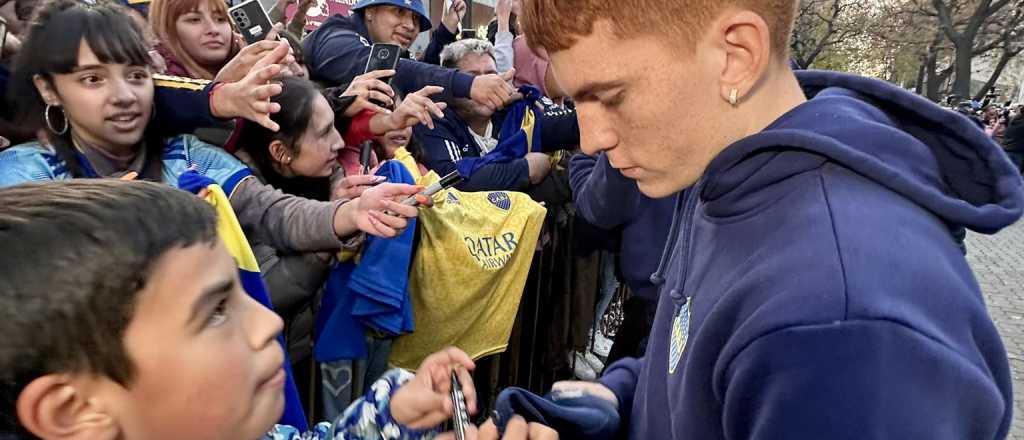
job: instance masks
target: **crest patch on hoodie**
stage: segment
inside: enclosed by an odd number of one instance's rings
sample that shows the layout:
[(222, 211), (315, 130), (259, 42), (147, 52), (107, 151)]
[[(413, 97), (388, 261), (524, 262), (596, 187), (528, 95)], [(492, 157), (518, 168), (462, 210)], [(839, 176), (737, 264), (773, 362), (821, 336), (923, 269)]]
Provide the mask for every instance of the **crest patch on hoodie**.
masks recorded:
[(670, 340), (669, 366), (669, 375), (674, 374), (678, 366), (686, 347), (688, 337), (690, 321), (690, 304), (693, 297), (688, 297), (684, 303), (680, 305), (673, 321)]

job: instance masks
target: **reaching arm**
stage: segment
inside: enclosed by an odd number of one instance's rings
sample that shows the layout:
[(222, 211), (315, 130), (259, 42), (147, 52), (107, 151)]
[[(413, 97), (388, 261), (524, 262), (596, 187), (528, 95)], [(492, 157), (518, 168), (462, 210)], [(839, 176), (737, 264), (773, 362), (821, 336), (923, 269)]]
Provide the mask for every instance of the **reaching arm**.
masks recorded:
[(572, 158), (570, 164), (570, 184), (577, 210), (587, 222), (604, 229), (612, 229), (622, 225), (633, 219), (637, 211), (641, 195), (635, 182), (625, 177), (617, 170), (611, 167), (606, 156), (602, 154), (597, 157), (590, 156), (580, 153)]
[[(371, 49), (370, 43), (353, 32), (339, 32), (314, 41), (311, 37), (306, 39), (304, 48), (309, 55), (311, 76), (315, 79), (337, 85), (351, 83), (356, 76), (362, 74)], [(404, 92), (411, 93), (430, 85), (440, 86), (445, 89), (440, 96), (446, 100), (452, 97), (469, 98), (475, 77), (452, 70), (412, 60), (403, 59), (399, 61), (396, 74), (392, 81), (393, 86)]]

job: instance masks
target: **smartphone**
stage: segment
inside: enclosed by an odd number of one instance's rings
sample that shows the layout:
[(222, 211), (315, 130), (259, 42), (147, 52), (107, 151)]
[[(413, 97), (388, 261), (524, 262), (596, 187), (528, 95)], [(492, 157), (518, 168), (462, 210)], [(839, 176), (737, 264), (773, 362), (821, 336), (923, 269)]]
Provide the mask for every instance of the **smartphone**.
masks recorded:
[(416, 196), (412, 196), (402, 201), (401, 204), (408, 206), (418, 206), (417, 196), (422, 195), (429, 197), (433, 197), (437, 193), (445, 189), (450, 188), (464, 180), (457, 170), (453, 172), (443, 177), (438, 181), (424, 189), (423, 191)]
[[(401, 55), (402, 48), (395, 44), (375, 43), (372, 47), (364, 72), (365, 73), (381, 70), (395, 70)], [(381, 78), (381, 80), (391, 85), (392, 76)]]
[(236, 28), (248, 44), (252, 44), (265, 39), (267, 35), (272, 29), (273, 25), (269, 17), (261, 5), (259, 0), (248, 0), (229, 9), (229, 15)]
[(465, 440), (466, 437), (465, 432), (470, 423), (465, 397), (459, 380), (455, 371), (451, 372), (451, 387), (450, 396), (453, 406), (454, 417), (453, 418), (453, 429), (456, 440)]

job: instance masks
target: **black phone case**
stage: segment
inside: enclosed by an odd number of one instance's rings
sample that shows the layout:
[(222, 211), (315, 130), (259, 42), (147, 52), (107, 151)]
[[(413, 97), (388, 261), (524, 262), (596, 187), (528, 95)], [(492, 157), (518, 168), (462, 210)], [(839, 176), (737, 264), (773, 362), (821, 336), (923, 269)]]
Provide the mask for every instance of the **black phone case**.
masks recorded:
[[(393, 44), (376, 43), (372, 46), (371, 51), (364, 73), (381, 70), (392, 70), (396, 69), (402, 50), (400, 46)], [(392, 77), (382, 78), (385, 83), (391, 84)]]
[(273, 25), (258, 0), (250, 0), (229, 9), (230, 18), (238, 31), (249, 45), (265, 39), (267, 34), (271, 31)]

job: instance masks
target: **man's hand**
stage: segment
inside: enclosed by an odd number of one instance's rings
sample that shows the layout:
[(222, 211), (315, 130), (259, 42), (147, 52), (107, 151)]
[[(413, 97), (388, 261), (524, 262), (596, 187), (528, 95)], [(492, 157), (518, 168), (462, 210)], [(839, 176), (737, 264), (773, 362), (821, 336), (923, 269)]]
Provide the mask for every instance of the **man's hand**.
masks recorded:
[(255, 64), (251, 70), (238, 82), (228, 82), (219, 87), (211, 97), (210, 105), (213, 116), (219, 118), (230, 118), (241, 117), (255, 122), (272, 131), (279, 131), (279, 125), (270, 119), (270, 114), (280, 112), (280, 104), (270, 102), (270, 98), (282, 93), (282, 85), (269, 82), (278, 75), (283, 67), (279, 62), (286, 58), (289, 48), (285, 45), (278, 45)]
[(500, 75), (493, 74), (478, 76), (474, 79), (471, 88), (470, 96), (473, 101), (486, 106), (493, 111), (497, 111), (515, 100), (513, 96), (515, 90), (510, 84), (515, 75), (515, 69), (512, 69)]
[(442, 19), (442, 23), (450, 33), (454, 34), (458, 34), (460, 23), (466, 12), (467, 6), (465, 0), (452, 0), (452, 2)]
[[(357, 98), (344, 113), (346, 117), (353, 117), (362, 111), (368, 109), (378, 113), (391, 113), (388, 109), (394, 106), (395, 91), (386, 83), (380, 79), (397, 74), (395, 70), (380, 70), (366, 73), (356, 76), (341, 96), (353, 96)], [(385, 107), (376, 104), (373, 102), (382, 103)]]
[(433, 86), (427, 86), (417, 92), (407, 95), (397, 109), (389, 115), (384, 116), (383, 133), (375, 125), (371, 120), (371, 131), (378, 135), (385, 134), (390, 131), (401, 130), (421, 123), (432, 129), (434, 128), (433, 117), (444, 119), (444, 110), (448, 105), (443, 102), (435, 102), (429, 97), (443, 91), (443, 87)]
[(542, 182), (548, 175), (551, 171), (551, 161), (549, 156), (543, 153), (531, 152), (526, 155), (525, 158), (527, 160), (529, 169), (529, 179), (531, 185), (536, 185)]
[(459, 377), (468, 412), (472, 414), (476, 414), (477, 398), (470, 371), (475, 368), (475, 364), (464, 352), (456, 348), (448, 348), (425, 359), (417, 371), (414, 379), (401, 387), (393, 396), (390, 403), (391, 414), (397, 422), (410, 428), (420, 430), (434, 427), (452, 418), (454, 411), (450, 397), (451, 385), (451, 372), (455, 371)]

